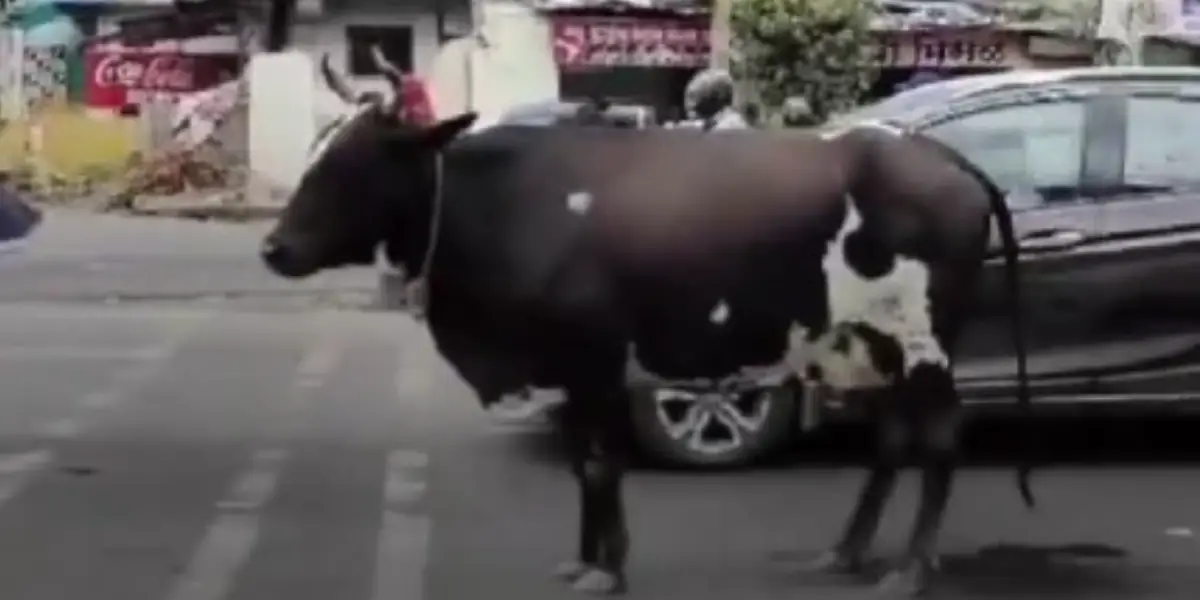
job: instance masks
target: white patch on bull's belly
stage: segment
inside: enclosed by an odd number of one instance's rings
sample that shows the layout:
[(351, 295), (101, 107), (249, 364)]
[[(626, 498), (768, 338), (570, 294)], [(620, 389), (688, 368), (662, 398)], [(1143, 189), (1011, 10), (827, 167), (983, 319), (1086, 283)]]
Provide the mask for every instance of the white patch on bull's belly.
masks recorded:
[(569, 210), (577, 214), (585, 214), (590, 208), (593, 198), (589, 192), (585, 191), (576, 191), (567, 195), (567, 205)]
[[(927, 363), (947, 367), (949, 359), (933, 334), (928, 292), (930, 273), (924, 262), (898, 256), (891, 272), (876, 279), (865, 279), (846, 262), (844, 246), (847, 236), (860, 227), (861, 216), (848, 198), (849, 208), (845, 220), (835, 239), (830, 244), (821, 265), (826, 277), (826, 292), (830, 315), (830, 329), (816, 340), (790, 352), (789, 363), (798, 366), (798, 376), (805, 377), (808, 365), (819, 366), (825, 384), (839, 390), (881, 387), (891, 383), (890, 378), (878, 370), (869, 356), (867, 342), (854, 334), (845, 325), (860, 322), (896, 340), (903, 350), (905, 375), (918, 364)], [(847, 351), (834, 351), (840, 339)], [(793, 347), (804, 335), (792, 335)], [(801, 356), (801, 365), (795, 362)]]

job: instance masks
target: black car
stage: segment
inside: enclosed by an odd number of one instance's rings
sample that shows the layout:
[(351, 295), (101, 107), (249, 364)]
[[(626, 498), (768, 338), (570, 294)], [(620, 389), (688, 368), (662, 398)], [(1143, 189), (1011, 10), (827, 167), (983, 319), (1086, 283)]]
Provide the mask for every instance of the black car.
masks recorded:
[[(1200, 277), (1200, 67), (1104, 67), (1007, 73), (954, 79), (909, 90), (835, 119), (828, 128), (873, 119), (923, 132), (960, 150), (1007, 191), (1021, 245), (1025, 319), (1034, 402), (1041, 408), (1074, 409), (1190, 410), (1200, 404)], [(640, 390), (632, 415), (641, 449), (659, 460), (694, 465), (730, 466), (749, 462), (795, 441), (816, 411), (781, 388), (770, 388), (734, 397), (688, 393), (680, 390)], [(986, 269), (973, 321), (959, 345), (955, 372), (966, 403), (976, 412), (1012, 410), (1015, 387), (1015, 364), (999, 261)], [(854, 418), (854, 412), (832, 410), (824, 418)]]

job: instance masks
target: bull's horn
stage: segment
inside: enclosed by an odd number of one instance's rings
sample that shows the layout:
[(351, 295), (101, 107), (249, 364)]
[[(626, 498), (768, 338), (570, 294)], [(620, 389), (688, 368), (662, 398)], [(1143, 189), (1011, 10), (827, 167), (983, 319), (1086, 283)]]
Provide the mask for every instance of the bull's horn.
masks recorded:
[(334, 93), (347, 103), (352, 104), (356, 103), (356, 96), (350, 84), (335, 70), (331, 66), (329, 53), (322, 54), (320, 62), (320, 70), (325, 83)]
[(387, 59), (382, 50), (378, 45), (371, 45), (371, 51), (372, 57), (377, 67), (387, 79), (389, 83), (398, 96), (402, 91), (403, 81), (403, 71), (393, 63)]

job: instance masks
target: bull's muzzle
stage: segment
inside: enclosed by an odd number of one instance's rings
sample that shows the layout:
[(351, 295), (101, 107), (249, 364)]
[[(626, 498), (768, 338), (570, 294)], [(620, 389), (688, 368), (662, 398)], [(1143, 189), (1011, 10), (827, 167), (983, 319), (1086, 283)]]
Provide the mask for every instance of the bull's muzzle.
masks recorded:
[(299, 253), (290, 245), (277, 236), (269, 235), (264, 240), (260, 249), (260, 255), (263, 261), (270, 270), (283, 277), (296, 278), (307, 276), (315, 271), (311, 266), (305, 265)]

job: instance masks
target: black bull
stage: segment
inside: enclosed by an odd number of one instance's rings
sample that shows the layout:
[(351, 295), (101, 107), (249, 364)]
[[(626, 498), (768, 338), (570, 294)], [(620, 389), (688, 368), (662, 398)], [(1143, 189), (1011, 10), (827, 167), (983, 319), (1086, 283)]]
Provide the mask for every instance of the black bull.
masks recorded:
[[(623, 590), (628, 538), (621, 486), (630, 441), (626, 364), (635, 357), (643, 370), (665, 379), (724, 378), (750, 367), (786, 362), (798, 326), (808, 342), (833, 339), (831, 356), (862, 348), (880, 382), (860, 397), (876, 411), (880, 434), (877, 458), (840, 542), (811, 565), (818, 570), (858, 569), (908, 448), (916, 444), (923, 469), (921, 503), (906, 554), (882, 585), (906, 592), (919, 591), (936, 566), (936, 542), (957, 458), (960, 406), (947, 356), (967, 316), (986, 253), (993, 215), (1003, 237), (1016, 340), (1022, 405), (1029, 407), (1011, 219), (998, 189), (958, 154), (932, 140), (866, 127), (827, 140), (805, 133), (645, 131), (576, 127), (537, 128), (499, 127), (456, 139), (475, 119), (471, 113), (419, 131), (367, 106), (343, 126), (312, 164), (263, 247), (265, 262), (281, 276), (303, 277), (325, 268), (372, 261), (381, 243), (390, 261), (427, 285), (428, 323), (438, 350), (486, 404), (529, 385), (564, 388), (563, 431), (582, 498), (578, 552), (558, 570), (579, 591), (607, 593)], [(833, 287), (885, 280), (903, 264), (928, 276), (920, 294), (935, 346), (946, 349), (946, 359), (907, 364), (905, 341), (880, 331), (870, 319), (831, 323), (840, 310)], [(808, 378), (831, 377), (820, 362), (786, 364)], [(1021, 469), (1021, 492), (1031, 506), (1025, 466)], [(849, 265), (835, 279), (830, 257)], [(841, 232), (854, 211), (858, 226)]]

